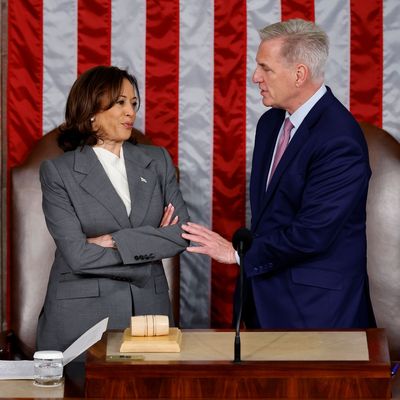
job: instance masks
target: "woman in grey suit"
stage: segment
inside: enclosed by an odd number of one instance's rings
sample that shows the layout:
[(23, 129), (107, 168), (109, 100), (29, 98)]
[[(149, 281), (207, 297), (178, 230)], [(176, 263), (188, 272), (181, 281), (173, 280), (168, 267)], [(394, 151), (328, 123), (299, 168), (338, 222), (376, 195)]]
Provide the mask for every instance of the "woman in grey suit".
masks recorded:
[(181, 224), (188, 221), (188, 213), (177, 184), (174, 166), (166, 150), (159, 147), (132, 143), (131, 132), (140, 101), (136, 79), (125, 71), (115, 67), (97, 66), (83, 73), (72, 86), (67, 102), (65, 120), (60, 129), (59, 145), (66, 152), (56, 159), (43, 162), (40, 173), (43, 196), (43, 208), (48, 228), (56, 244), (55, 258), (50, 275), (44, 306), (38, 322), (37, 349), (64, 350), (87, 329), (105, 317), (109, 317), (108, 329), (121, 329), (129, 327), (131, 315), (158, 314), (168, 315), (173, 322), (167, 283), (161, 260), (175, 255), (184, 250), (188, 244), (181, 236)]

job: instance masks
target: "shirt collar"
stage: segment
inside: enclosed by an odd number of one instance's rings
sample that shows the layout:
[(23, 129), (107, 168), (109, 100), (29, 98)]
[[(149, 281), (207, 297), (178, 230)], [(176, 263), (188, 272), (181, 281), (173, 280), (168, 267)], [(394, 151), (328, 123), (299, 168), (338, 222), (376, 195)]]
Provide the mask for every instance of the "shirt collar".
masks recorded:
[(102, 147), (94, 146), (93, 149), (95, 152), (98, 158), (110, 165), (118, 165), (125, 162), (124, 161), (123, 147), (121, 146), (120, 152), (120, 156), (119, 157), (110, 151), (103, 148)]
[(314, 106), (327, 91), (326, 87), (323, 83), (320, 88), (302, 105), (291, 115), (287, 111), (285, 117), (289, 117), (293, 125), (297, 129), (303, 121), (307, 115)]

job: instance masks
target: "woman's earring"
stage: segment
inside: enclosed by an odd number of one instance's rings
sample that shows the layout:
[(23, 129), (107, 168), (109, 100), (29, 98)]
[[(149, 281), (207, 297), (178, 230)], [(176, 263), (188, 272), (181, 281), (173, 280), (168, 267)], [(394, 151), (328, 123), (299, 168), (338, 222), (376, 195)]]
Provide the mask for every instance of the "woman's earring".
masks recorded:
[(95, 121), (95, 117), (94, 116), (90, 118), (90, 121), (93, 122)]

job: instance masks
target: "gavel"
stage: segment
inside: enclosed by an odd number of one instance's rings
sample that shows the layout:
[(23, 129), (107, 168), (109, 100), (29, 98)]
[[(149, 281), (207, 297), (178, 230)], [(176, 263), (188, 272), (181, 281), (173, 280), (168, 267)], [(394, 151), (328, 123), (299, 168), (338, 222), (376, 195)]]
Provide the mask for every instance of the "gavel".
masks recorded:
[(131, 317), (131, 336), (161, 336), (169, 334), (169, 317), (166, 315), (142, 315), (140, 316), (135, 316)]

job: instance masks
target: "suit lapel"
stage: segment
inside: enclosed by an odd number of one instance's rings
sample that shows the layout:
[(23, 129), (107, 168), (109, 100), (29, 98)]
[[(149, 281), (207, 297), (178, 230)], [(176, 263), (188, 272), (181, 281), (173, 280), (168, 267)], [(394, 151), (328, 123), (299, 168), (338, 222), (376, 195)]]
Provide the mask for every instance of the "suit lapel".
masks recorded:
[(85, 175), (80, 183), (81, 187), (103, 205), (114, 217), (121, 226), (123, 228), (135, 227), (140, 226), (148, 211), (151, 198), (153, 194), (157, 180), (155, 173), (147, 167), (150, 165), (153, 159), (148, 156), (136, 146), (130, 143), (124, 143), (124, 156), (132, 207), (130, 216), (127, 215), (125, 206), (108, 177), (93, 150), (90, 146), (84, 146), (81, 152), (80, 148), (75, 151), (75, 171)]
[[(327, 86), (327, 91), (310, 111), (297, 130), (293, 138), (290, 142), (283, 155), (268, 186), (257, 214), (253, 222), (255, 227), (256, 226), (263, 212), (263, 211), (271, 200), (282, 176), (283, 175), (293, 159), (301, 149), (312, 133), (312, 128), (318, 120), (326, 107), (335, 99), (330, 89)], [(269, 167), (273, 157), (271, 156), (267, 165)], [(265, 183), (261, 188), (266, 188)], [(281, 125), (283, 122), (282, 118)]]
[(264, 199), (264, 206), (266, 202), (267, 203), (275, 189), (285, 171), (290, 164), (292, 160), (302, 147), (307, 140), (309, 136), (309, 130), (303, 121), (293, 138), (289, 143), (281, 159), (278, 164), (269, 184), (266, 191)]
[(157, 180), (156, 176), (153, 171), (147, 168), (152, 161), (153, 160), (137, 147), (129, 143), (124, 143), (124, 155), (130, 193), (132, 205), (130, 217), (130, 221), (133, 227), (140, 226), (147, 213)]
[(74, 167), (75, 171), (85, 175), (80, 183), (81, 187), (105, 207), (115, 218), (122, 228), (126, 228), (130, 227), (130, 222), (124, 204), (108, 177), (93, 150), (90, 146), (84, 146), (82, 150), (79, 147), (75, 152), (75, 163)]
[(282, 110), (275, 109), (268, 112), (272, 112), (276, 115), (266, 121), (262, 119), (257, 126), (257, 131), (253, 157), (250, 187), (250, 197), (252, 213), (252, 221), (258, 215), (263, 203), (265, 197), (266, 183), (274, 149), (274, 145), (284, 118), (285, 112)]
[(269, 135), (268, 141), (265, 145), (265, 150), (263, 159), (261, 164), (263, 168), (261, 176), (261, 181), (259, 186), (260, 188), (260, 195), (259, 197), (261, 205), (265, 201), (265, 197), (267, 185), (267, 181), (270, 167), (271, 165), (276, 141), (282, 124), (284, 119), (284, 111), (281, 116), (277, 119), (272, 129), (272, 133), (273, 134)]
[[(309, 136), (309, 131), (307, 127), (302, 123), (293, 138), (290, 142), (277, 166), (273, 175), (269, 183), (266, 191), (265, 192), (266, 185), (266, 181), (264, 181), (262, 186), (263, 190), (263, 197), (259, 208), (256, 216), (253, 221), (253, 226), (256, 227), (262, 215), (264, 210), (270, 202), (282, 176), (294, 157), (295, 157)], [(267, 167), (269, 168), (272, 159)]]

